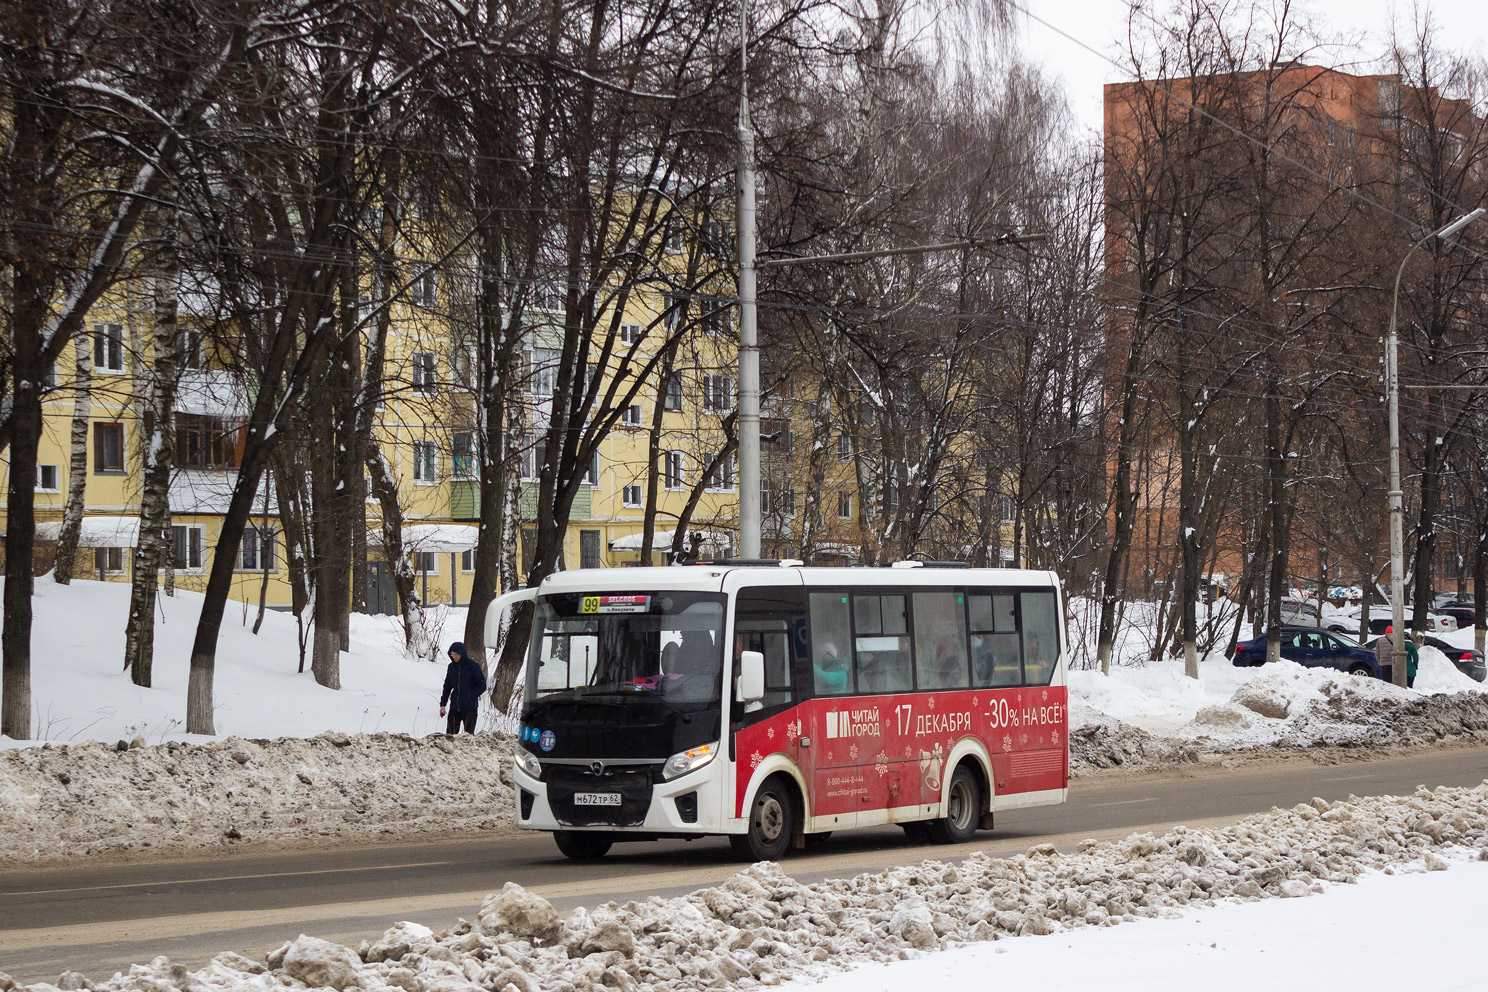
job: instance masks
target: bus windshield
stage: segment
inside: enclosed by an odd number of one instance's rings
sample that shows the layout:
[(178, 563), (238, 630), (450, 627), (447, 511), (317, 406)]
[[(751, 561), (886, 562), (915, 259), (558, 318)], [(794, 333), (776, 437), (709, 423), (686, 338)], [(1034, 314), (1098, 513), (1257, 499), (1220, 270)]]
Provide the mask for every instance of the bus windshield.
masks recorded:
[(525, 703), (598, 697), (655, 698), (692, 709), (719, 701), (721, 687), (725, 598), (717, 593), (666, 592), (557, 594), (537, 600), (524, 689)]

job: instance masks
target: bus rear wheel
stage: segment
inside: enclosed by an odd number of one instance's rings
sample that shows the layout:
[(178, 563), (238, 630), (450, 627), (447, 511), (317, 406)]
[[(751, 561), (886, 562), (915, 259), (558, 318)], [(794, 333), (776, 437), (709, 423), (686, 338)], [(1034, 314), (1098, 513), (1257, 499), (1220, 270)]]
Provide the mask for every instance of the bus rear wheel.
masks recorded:
[(599, 832), (557, 831), (553, 835), (556, 844), (562, 854), (575, 861), (597, 861), (603, 858), (613, 845), (614, 839), (608, 834)]
[(756, 795), (750, 809), (748, 831), (744, 834), (731, 836), (730, 841), (736, 856), (752, 861), (777, 860), (789, 849), (796, 826), (796, 814), (790, 788), (781, 778), (771, 778), (763, 784)]
[(981, 786), (976, 776), (964, 764), (958, 766), (947, 788), (947, 815), (927, 823), (931, 839), (942, 844), (961, 843), (971, 840), (978, 826), (981, 810)]

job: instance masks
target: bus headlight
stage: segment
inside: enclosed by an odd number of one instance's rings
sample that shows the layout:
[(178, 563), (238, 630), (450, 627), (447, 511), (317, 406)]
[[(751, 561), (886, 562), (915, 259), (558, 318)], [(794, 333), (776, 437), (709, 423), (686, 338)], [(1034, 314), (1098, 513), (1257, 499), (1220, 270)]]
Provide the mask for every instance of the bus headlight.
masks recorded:
[(519, 769), (533, 778), (537, 779), (541, 778), (541, 764), (534, 755), (519, 748), (515, 753), (515, 763)]
[(670, 780), (702, 767), (713, 759), (720, 746), (717, 742), (703, 745), (675, 754), (666, 761), (663, 767), (663, 778)]

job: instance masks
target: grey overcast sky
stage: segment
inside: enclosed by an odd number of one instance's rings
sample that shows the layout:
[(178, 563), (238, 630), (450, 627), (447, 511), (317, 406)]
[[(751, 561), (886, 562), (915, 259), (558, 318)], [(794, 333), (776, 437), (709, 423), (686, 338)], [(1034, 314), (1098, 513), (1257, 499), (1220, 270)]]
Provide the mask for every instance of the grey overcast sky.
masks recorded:
[[(1128, 6), (1125, 0), (1018, 0), (1028, 11), (1053, 25), (1049, 27), (1031, 18), (1021, 18), (1021, 48), (1026, 60), (1042, 64), (1050, 75), (1062, 80), (1074, 115), (1081, 125), (1096, 131), (1101, 127), (1102, 85), (1123, 78), (1111, 63), (1083, 47), (1081, 43), (1104, 55), (1115, 56), (1118, 41), (1125, 36)], [(1362, 37), (1362, 46), (1354, 53), (1339, 51), (1328, 63), (1361, 62), (1360, 72), (1385, 55), (1392, 12), (1400, 15), (1403, 27), (1409, 24), (1413, 6), (1409, 0), (1315, 0), (1306, 7), (1321, 34)], [(1429, 5), (1445, 48), (1488, 57), (1488, 3), (1483, 0), (1437, 0)], [(1156, 16), (1167, 4), (1161, 1), (1145, 5)]]

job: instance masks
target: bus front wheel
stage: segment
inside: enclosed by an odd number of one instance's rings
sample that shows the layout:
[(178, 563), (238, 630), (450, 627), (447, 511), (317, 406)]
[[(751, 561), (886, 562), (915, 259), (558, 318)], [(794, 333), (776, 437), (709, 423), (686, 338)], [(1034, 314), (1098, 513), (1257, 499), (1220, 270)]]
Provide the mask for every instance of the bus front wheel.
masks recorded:
[(754, 861), (777, 860), (789, 849), (795, 829), (795, 808), (789, 785), (779, 778), (772, 778), (763, 784), (756, 795), (750, 809), (748, 830), (746, 834), (730, 836), (730, 841), (736, 856)]
[(602, 859), (613, 845), (613, 837), (605, 833), (570, 831), (556, 831), (553, 836), (557, 846), (562, 854), (575, 861), (596, 861)]
[(931, 838), (939, 844), (962, 843), (972, 839), (978, 826), (981, 810), (981, 786), (976, 776), (963, 764), (957, 767), (947, 789), (947, 812), (945, 816), (928, 823)]

